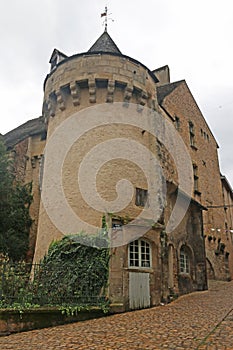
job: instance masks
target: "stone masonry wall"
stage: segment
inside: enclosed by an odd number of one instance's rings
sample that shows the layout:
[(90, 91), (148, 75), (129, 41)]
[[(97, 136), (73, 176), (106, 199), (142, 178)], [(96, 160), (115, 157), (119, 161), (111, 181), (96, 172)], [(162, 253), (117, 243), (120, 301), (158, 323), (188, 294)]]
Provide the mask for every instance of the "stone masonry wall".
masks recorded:
[[(204, 220), (204, 233), (205, 237), (211, 236), (215, 241), (211, 245), (206, 240), (206, 251), (207, 257), (213, 266), (216, 278), (225, 279), (229, 279), (229, 268), (225, 267), (225, 263), (219, 255), (215, 254), (219, 241), (225, 245), (224, 254), (228, 252), (232, 258), (233, 254), (233, 248), (231, 243), (227, 238), (225, 230), (225, 218), (219, 166), (216, 142), (185, 82), (183, 81), (163, 100), (162, 104), (163, 108), (168, 114), (166, 118), (170, 115), (170, 121), (176, 125), (176, 118), (179, 118), (179, 124), (178, 131), (184, 141), (191, 158), (193, 165), (197, 166), (198, 184), (198, 191), (193, 192), (193, 198), (209, 209), (203, 212)], [(193, 125), (194, 145), (190, 145), (190, 134), (189, 125), (190, 121)], [(208, 206), (219, 206), (219, 208), (208, 208)]]
[[(154, 82), (147, 70), (139, 64), (122, 57), (106, 55), (75, 56), (60, 66), (47, 79), (45, 85), (44, 108), (44, 115), (48, 123), (48, 140), (59, 125), (75, 113), (97, 104), (116, 102), (124, 102), (127, 109), (127, 103), (135, 103), (135, 111), (138, 106), (152, 106), (158, 109)], [(103, 127), (99, 126), (80, 137), (72, 146), (67, 154), (62, 171), (65, 197), (77, 216), (84, 221), (100, 227), (103, 214), (93, 209), (84, 201), (77, 185), (77, 172), (82, 159), (94, 146), (117, 137), (135, 140), (156, 153), (156, 140), (145, 132), (133, 126), (128, 125), (108, 125)], [(111, 162), (107, 163), (101, 168), (96, 180), (97, 191), (107, 201), (116, 199), (116, 183), (122, 176), (130, 181), (136, 189), (136, 187), (147, 189), (147, 182), (141, 170), (131, 162), (126, 159), (115, 159)], [(39, 261), (46, 252), (52, 240), (61, 238), (62, 234), (51, 221), (41, 203), (38, 230), (38, 236), (34, 261)], [(130, 204), (123, 211), (118, 213), (121, 216), (135, 217), (140, 213), (141, 209), (135, 206), (135, 195)], [(79, 233), (83, 227), (77, 227), (77, 232), (71, 233)]]

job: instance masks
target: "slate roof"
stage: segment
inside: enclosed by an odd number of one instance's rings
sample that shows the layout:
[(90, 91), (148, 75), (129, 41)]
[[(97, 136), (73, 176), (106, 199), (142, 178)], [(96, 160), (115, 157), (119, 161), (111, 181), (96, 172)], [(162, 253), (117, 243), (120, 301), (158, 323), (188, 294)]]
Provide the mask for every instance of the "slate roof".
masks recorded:
[(219, 148), (218, 144), (210, 128), (203, 115), (192, 94), (187, 85), (185, 80), (181, 80), (173, 83), (169, 83), (165, 85), (158, 86), (157, 89), (157, 93), (158, 103), (161, 105), (165, 97), (167, 96), (173, 91), (180, 85), (184, 83), (185, 83), (198, 109), (203, 118), (209, 131), (216, 143), (216, 147)]
[(97, 40), (88, 51), (89, 52), (105, 52), (121, 54), (121, 52), (115, 43), (107, 32), (106, 30)]
[(46, 133), (46, 127), (45, 125), (42, 117), (41, 117), (30, 120), (16, 128), (2, 136), (7, 148), (9, 148), (14, 147), (14, 146), (28, 137), (39, 134), (43, 134)]
[(172, 92), (178, 86), (183, 82), (185, 82), (185, 80), (183, 80), (176, 82), (167, 84), (165, 85), (159, 86), (157, 87), (157, 91), (158, 103), (161, 104), (164, 98)]
[(60, 57), (64, 59), (68, 57), (67, 55), (56, 49), (54, 49), (50, 59), (49, 62), (50, 63), (52, 63), (55, 57), (59, 56)]

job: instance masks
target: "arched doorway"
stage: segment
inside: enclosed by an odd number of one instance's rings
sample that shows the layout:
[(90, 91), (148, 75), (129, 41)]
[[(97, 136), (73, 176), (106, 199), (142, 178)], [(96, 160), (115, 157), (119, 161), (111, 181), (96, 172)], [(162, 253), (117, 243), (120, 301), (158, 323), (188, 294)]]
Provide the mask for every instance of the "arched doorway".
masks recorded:
[(149, 242), (143, 239), (139, 239), (134, 241), (129, 244), (128, 249), (128, 267), (134, 270), (129, 272), (129, 309), (139, 309), (143, 308), (150, 307), (150, 273), (145, 270), (150, 269), (152, 265), (152, 259), (151, 246)]

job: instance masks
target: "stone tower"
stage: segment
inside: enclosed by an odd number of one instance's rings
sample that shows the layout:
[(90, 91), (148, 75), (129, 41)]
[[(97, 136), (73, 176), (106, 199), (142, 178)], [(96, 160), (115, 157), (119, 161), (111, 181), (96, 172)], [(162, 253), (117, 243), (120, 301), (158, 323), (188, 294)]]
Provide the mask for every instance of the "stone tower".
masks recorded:
[[(68, 57), (55, 49), (50, 60), (51, 70), (45, 80), (44, 87), (44, 96), (43, 113), (47, 126), (47, 141), (51, 136), (66, 121), (75, 114), (90, 107), (107, 103), (109, 105), (118, 102), (125, 104), (133, 103), (138, 108), (145, 106), (158, 110), (155, 85), (158, 81), (155, 75), (141, 63), (129, 57), (122, 54), (108, 33), (105, 31), (87, 52)], [(91, 148), (109, 139), (120, 137), (131, 138), (150, 148), (151, 139), (148, 134), (137, 130), (134, 126), (116, 125), (111, 124), (94, 128), (80, 138), (72, 146), (67, 155), (62, 172), (63, 180), (65, 181), (63, 189), (70, 205), (74, 211), (84, 222), (88, 222), (97, 227), (101, 227), (101, 221), (104, 213), (97, 212), (85, 203), (77, 188), (77, 172), (81, 161)], [(97, 177), (97, 185), (99, 193), (107, 200), (114, 200), (116, 192), (110, 188), (115, 188), (117, 182), (121, 177), (123, 172), (125, 178), (129, 178), (135, 188), (147, 189), (146, 179), (138, 173), (137, 168), (129, 161), (118, 159), (114, 159), (114, 174), (112, 170), (112, 164), (107, 164), (102, 170), (102, 176)], [(62, 237), (61, 232), (51, 220), (41, 202), (35, 257), (35, 261), (40, 260), (43, 256), (52, 240)], [(136, 192), (132, 202), (124, 212), (117, 213), (121, 216), (136, 217), (140, 209), (134, 205)], [(67, 220), (65, 217), (63, 233), (67, 228), (67, 233), (76, 233), (85, 228), (77, 227), (76, 232), (69, 232)], [(49, 175), (44, 168), (44, 177), (48, 179)], [(59, 140), (62, 145), (64, 140)]]

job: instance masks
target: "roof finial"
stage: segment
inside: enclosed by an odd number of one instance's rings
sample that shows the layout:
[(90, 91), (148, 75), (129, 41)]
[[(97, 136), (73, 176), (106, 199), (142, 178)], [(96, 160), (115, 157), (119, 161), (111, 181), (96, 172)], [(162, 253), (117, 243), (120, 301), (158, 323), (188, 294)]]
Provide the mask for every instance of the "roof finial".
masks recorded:
[(108, 10), (106, 5), (105, 10), (105, 12), (101, 13), (101, 18), (104, 17), (105, 17), (105, 22), (104, 20), (105, 28), (106, 33), (107, 31), (107, 26), (108, 22), (107, 24), (108, 18)]
[(104, 26), (105, 24), (105, 32), (107, 32), (108, 22), (108, 20), (111, 20), (113, 22), (114, 20), (113, 19), (108, 17), (110, 14), (111, 16), (111, 12), (109, 15), (108, 13), (108, 9), (106, 5), (105, 10), (102, 14), (101, 12), (101, 18), (104, 17), (105, 17)]

